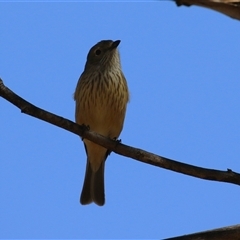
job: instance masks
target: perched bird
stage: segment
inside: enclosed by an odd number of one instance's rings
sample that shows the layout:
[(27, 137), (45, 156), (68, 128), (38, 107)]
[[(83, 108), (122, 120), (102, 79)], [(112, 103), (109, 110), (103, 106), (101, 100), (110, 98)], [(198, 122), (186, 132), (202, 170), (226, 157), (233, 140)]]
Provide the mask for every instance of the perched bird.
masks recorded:
[[(107, 137), (114, 139), (118, 138), (122, 129), (126, 111), (126, 107), (129, 100), (129, 93), (126, 80), (121, 69), (120, 58), (119, 53), (117, 48), (120, 43), (120, 40), (115, 41), (109, 40), (102, 40), (92, 47), (87, 55), (87, 59), (84, 70), (78, 81), (74, 96), (76, 102), (75, 119), (77, 124), (89, 126), (90, 130)], [(84, 205), (93, 202), (100, 206), (104, 205), (105, 201), (104, 184), (104, 169), (105, 161), (110, 152), (107, 149), (92, 142), (84, 138), (83, 140), (87, 156), (86, 172), (82, 191), (80, 201)]]

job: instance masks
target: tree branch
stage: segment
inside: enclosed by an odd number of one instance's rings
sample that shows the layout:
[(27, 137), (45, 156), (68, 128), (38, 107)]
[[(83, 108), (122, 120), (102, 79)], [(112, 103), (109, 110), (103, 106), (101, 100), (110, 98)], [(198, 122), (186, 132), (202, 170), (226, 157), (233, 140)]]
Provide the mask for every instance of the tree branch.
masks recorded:
[(182, 6), (182, 5), (186, 6), (190, 6), (194, 5), (211, 9), (212, 10), (214, 10), (224, 14), (230, 17), (235, 19), (240, 20), (240, 0), (172, 0), (176, 2), (177, 6)]
[(226, 227), (211, 230), (197, 233), (176, 237), (165, 239), (166, 240), (239, 240), (240, 238), (240, 224), (232, 226)]
[(233, 171), (229, 169), (226, 171), (221, 171), (212, 169), (208, 169), (195, 166), (179, 162), (160, 156), (154, 154), (140, 149), (131, 147), (120, 143), (105, 137), (89, 130), (85, 127), (77, 124), (69, 120), (46, 111), (35, 106), (17, 95), (9, 89), (4, 85), (2, 80), (0, 78), (0, 96), (19, 108), (21, 112), (40, 119), (47, 122), (64, 129), (89, 140), (106, 148), (116, 153), (124, 156), (129, 157), (138, 161), (156, 166), (166, 169), (184, 174), (203, 179), (231, 183), (235, 184), (240, 185), (240, 174)]

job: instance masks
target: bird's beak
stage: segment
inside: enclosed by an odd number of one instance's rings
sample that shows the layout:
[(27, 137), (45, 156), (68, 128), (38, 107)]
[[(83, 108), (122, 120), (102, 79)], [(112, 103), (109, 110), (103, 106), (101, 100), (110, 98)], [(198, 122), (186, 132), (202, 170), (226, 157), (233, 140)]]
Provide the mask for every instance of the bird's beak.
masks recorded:
[(121, 41), (119, 40), (117, 40), (113, 42), (111, 46), (111, 49), (113, 49), (117, 48)]

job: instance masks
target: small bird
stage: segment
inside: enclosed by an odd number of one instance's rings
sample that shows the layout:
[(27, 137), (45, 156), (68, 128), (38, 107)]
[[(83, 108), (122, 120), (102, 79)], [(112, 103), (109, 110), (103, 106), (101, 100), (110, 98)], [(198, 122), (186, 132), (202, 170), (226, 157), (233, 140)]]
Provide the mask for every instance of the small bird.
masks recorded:
[[(127, 83), (121, 68), (120, 58), (119, 53), (117, 48), (120, 43), (120, 40), (115, 41), (109, 40), (102, 40), (92, 47), (87, 55), (87, 59), (84, 70), (78, 81), (74, 95), (74, 100), (76, 101), (75, 118), (77, 124), (87, 126), (93, 131), (106, 137), (113, 139), (117, 139), (122, 131), (126, 110), (127, 104), (129, 100), (129, 93)], [(105, 161), (110, 152), (109, 150), (86, 139), (83, 139), (87, 157), (86, 171), (81, 195), (80, 199), (80, 203), (84, 205), (89, 204), (93, 202), (100, 206), (103, 206), (105, 202), (104, 183), (104, 171)]]

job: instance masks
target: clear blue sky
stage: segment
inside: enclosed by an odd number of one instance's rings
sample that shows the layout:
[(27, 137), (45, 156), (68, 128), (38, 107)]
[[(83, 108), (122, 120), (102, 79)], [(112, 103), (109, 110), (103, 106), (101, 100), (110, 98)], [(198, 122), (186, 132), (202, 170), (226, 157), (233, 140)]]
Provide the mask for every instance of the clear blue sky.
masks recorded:
[[(224, 170), (228, 168), (240, 173), (240, 69), (239, 65), (240, 47), (239, 22), (212, 11), (198, 7), (178, 8), (170, 1), (151, 1), (153, 2), (111, 3), (1, 3), (0, 26), (0, 76), (6, 85), (16, 93), (37, 106), (74, 121), (75, 105), (73, 95), (77, 81), (83, 69), (88, 51), (97, 41), (104, 39), (121, 40), (120, 49), (122, 66), (131, 92), (131, 100), (128, 106), (124, 127), (121, 137), (123, 143), (149, 151), (159, 155), (202, 167)], [(239, 223), (240, 209), (240, 190), (238, 186), (225, 183), (206, 181), (141, 163), (112, 153), (106, 163), (106, 203), (104, 207), (93, 205), (83, 206), (78, 202), (84, 176), (86, 156), (81, 140), (76, 135), (24, 114), (4, 99), (0, 98), (0, 142), (1, 146), (0, 163), (0, 238), (165, 238)]]

